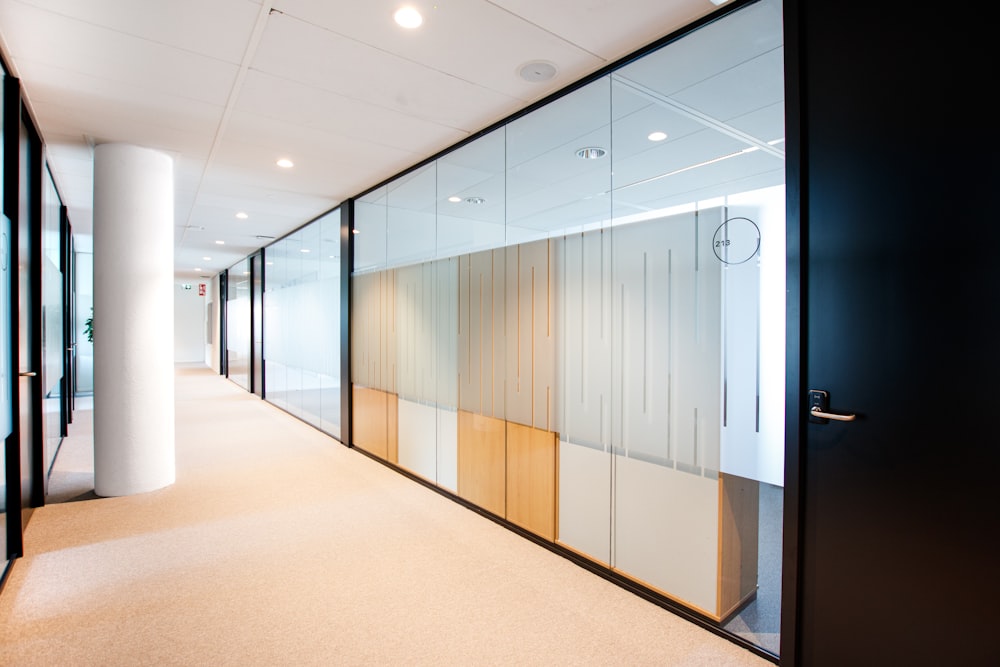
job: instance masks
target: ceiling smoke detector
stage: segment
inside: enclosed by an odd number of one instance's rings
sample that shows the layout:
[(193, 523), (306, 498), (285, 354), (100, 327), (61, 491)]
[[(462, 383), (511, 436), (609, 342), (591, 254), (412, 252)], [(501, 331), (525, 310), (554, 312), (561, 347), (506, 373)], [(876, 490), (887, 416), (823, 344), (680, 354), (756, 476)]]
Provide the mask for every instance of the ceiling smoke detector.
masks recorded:
[(546, 61), (531, 61), (521, 66), (518, 71), (519, 76), (524, 80), (529, 82), (536, 83), (550, 80), (557, 74), (557, 68), (553, 63)]
[(472, 196), (465, 199), (465, 202), (471, 204), (482, 204), (486, 203), (486, 198)]

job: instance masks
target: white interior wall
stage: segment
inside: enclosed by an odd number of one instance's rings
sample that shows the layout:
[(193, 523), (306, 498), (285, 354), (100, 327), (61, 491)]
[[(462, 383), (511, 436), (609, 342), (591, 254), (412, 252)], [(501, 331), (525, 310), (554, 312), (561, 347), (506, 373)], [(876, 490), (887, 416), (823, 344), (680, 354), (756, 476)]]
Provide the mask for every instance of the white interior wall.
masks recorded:
[[(206, 342), (206, 315), (205, 302), (207, 298), (207, 283), (186, 283), (176, 282), (174, 286), (174, 361), (183, 363), (204, 362)], [(206, 296), (199, 295), (199, 284), (204, 284), (206, 288)]]

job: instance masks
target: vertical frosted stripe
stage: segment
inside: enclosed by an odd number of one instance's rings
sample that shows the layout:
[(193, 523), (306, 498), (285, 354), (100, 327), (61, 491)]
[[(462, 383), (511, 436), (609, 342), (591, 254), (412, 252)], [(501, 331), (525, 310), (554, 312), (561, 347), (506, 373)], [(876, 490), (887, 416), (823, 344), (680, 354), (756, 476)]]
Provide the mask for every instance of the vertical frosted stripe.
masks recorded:
[(675, 325), (673, 309), (673, 248), (667, 248), (667, 286), (666, 290), (667, 296), (667, 320), (668, 324), (666, 332), (667, 359), (666, 388), (666, 406), (667, 428), (665, 429), (667, 446), (667, 459), (673, 461), (672, 441), (673, 405), (673, 361), (674, 329)]
[(538, 380), (535, 365), (535, 346), (534, 342), (535, 322), (535, 268), (532, 264), (531, 269), (530, 286), (531, 290), (530, 295), (530, 306), (531, 310), (529, 319), (530, 325), (530, 340), (532, 344), (530, 346), (530, 367), (531, 371), (530, 380), (530, 426), (537, 426), (535, 415), (535, 385)]
[(649, 313), (648, 257), (648, 253), (643, 251), (643, 281), (642, 290), (643, 296), (642, 315), (643, 319), (642, 324), (642, 381), (643, 401), (642, 408), (643, 414), (649, 413), (648, 404), (648, 377), (649, 355), (648, 341)]

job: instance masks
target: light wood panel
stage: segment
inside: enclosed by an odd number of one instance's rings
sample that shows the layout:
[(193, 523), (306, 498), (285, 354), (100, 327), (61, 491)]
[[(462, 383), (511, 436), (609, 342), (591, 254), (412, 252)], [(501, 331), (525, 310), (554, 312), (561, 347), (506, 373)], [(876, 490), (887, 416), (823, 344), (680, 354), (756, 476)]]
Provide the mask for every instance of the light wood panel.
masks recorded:
[(392, 463), (398, 463), (398, 397), (396, 394), (386, 393), (386, 415), (385, 417), (387, 425), (386, 442), (386, 460)]
[(354, 383), (396, 394), (396, 309), (395, 270), (377, 272), (352, 277), (351, 358), (351, 376)]
[(739, 608), (745, 602), (755, 596), (757, 588), (759, 513), (759, 481), (728, 474), (720, 474), (719, 484), (720, 512), (718, 615), (721, 621)]
[(506, 248), (506, 333), (505, 416), (506, 420), (550, 431), (555, 429), (552, 402), (555, 383), (555, 361), (556, 357), (553, 315), (552, 244), (550, 240), (545, 239)]
[(492, 417), (505, 418), (504, 393), (505, 281), (504, 248), (460, 256), (459, 261), (459, 287), (457, 344), (459, 385), (459, 409)]
[(505, 516), (506, 500), (506, 468), (505, 445), (506, 423), (502, 420), (462, 410), (458, 411), (458, 495), (463, 498), (501, 517)]
[(353, 439), (354, 445), (380, 458), (395, 463), (398, 458), (398, 401), (396, 395), (374, 389), (354, 385), (353, 390)]
[(521, 425), (513, 422), (507, 422), (506, 454), (507, 472), (507, 520), (551, 541), (556, 539), (556, 502), (557, 436), (553, 432)]

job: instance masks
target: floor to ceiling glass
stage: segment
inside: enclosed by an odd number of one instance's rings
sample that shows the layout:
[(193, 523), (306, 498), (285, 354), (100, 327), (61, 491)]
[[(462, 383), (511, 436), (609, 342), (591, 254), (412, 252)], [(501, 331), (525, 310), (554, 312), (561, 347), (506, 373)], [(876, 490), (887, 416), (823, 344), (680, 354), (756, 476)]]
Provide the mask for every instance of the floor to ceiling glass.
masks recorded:
[(263, 316), (266, 400), (278, 406), (334, 436), (340, 438), (340, 219), (340, 209), (335, 210), (265, 248), (264, 293)]
[(64, 366), (63, 291), (62, 254), (62, 215), (61, 202), (51, 174), (46, 163), (44, 170), (42, 199), (42, 339), (43, 429), (46, 475), (53, 463), (63, 436), (62, 389)]
[(245, 389), (250, 390), (251, 338), (251, 262), (248, 257), (233, 266), (227, 271), (226, 312), (226, 347), (228, 374), (229, 379)]
[(784, 121), (781, 4), (763, 0), (746, 6), (533, 111), (366, 195), (356, 202), (351, 347), (355, 445), (702, 615), (774, 654), (778, 649), (784, 412)]
[[(5, 444), (0, 450), (0, 556), (0, 560), (7, 561), (8, 552), (7, 537), (7, 511), (8, 499), (6, 441), (13, 431), (13, 425), (12, 372), (12, 303), (10, 269), (12, 265), (11, 232), (11, 223), (4, 212), (3, 197), (4, 188), (0, 187), (0, 440)], [(6, 90), (4, 70), (0, 67), (0, 177), (4, 174), (5, 161), (4, 156), (4, 108), (3, 90)]]

